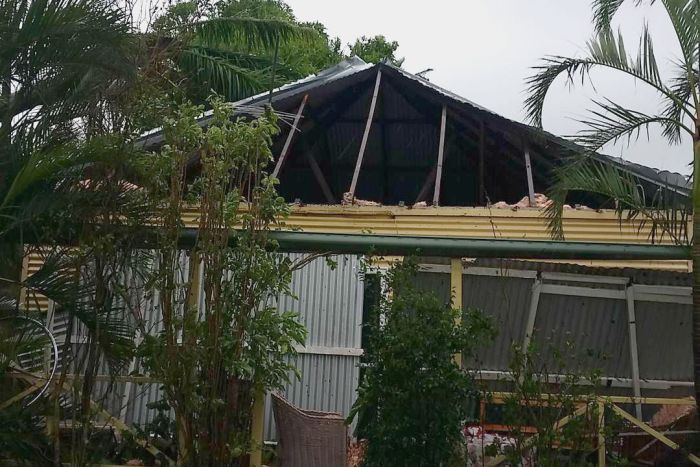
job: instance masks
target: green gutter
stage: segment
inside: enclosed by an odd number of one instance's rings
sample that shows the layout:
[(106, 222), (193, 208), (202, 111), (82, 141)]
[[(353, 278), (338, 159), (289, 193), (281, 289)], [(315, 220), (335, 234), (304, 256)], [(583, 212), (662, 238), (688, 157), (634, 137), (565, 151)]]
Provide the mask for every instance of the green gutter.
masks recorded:
[[(690, 248), (685, 246), (663, 245), (629, 244), (520, 240), (435, 237), (361, 234), (334, 234), (279, 231), (269, 232), (270, 238), (278, 243), (280, 250), (284, 252), (328, 252), (344, 254), (409, 255), (417, 254), (423, 256), (526, 259), (653, 260), (686, 260), (690, 258)], [(181, 245), (184, 247), (193, 246), (197, 233), (196, 229), (188, 229), (181, 234)]]

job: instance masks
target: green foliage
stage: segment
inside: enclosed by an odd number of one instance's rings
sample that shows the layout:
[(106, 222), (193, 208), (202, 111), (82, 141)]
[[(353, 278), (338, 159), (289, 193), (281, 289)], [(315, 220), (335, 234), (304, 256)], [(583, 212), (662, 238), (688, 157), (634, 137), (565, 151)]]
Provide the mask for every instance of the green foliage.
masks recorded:
[(636, 219), (641, 227), (650, 226), (650, 241), (658, 243), (664, 240), (670, 240), (677, 244), (689, 244), (688, 220), (692, 211), (689, 200), (685, 197), (668, 188), (658, 190), (652, 199), (646, 198), (638, 178), (591, 156), (586, 156), (570, 160), (568, 164), (554, 171), (554, 182), (547, 193), (552, 202), (546, 209), (546, 214), (549, 220), (549, 230), (555, 238), (564, 240), (563, 217), (563, 207), (566, 203), (568, 195), (573, 192), (592, 193), (598, 194), (607, 200), (615, 200), (614, 208), (620, 217), (624, 217), (629, 220)]
[(0, 387), (0, 445), (0, 465), (5, 465), (4, 462), (12, 462), (23, 461), (18, 465), (41, 465), (46, 463), (49, 444), (45, 433), (42, 429), (41, 417), (43, 408), (41, 402), (28, 407), (24, 404), (29, 402), (29, 397), (8, 405), (6, 401), (16, 397), (30, 385), (20, 379), (9, 378), (8, 373), (18, 366), (20, 362), (25, 362), (25, 368), (40, 364), (47, 340), (45, 335), (41, 335), (35, 324), (27, 320), (22, 316), (2, 314), (0, 322), (0, 379), (3, 383)]
[(666, 0), (661, 2), (672, 24), (680, 45), (683, 59), (674, 63), (671, 79), (665, 79), (659, 69), (651, 35), (647, 27), (643, 28), (636, 54), (628, 53), (622, 34), (613, 32), (609, 25), (625, 0), (595, 0), (593, 4), (593, 13), (596, 30), (595, 36), (587, 43), (587, 53), (582, 57), (551, 56), (544, 58), (543, 63), (534, 67), (535, 73), (527, 80), (528, 94), (525, 105), (528, 116), (533, 124), (541, 126), (545, 100), (549, 90), (558, 78), (563, 77), (570, 86), (586, 82), (596, 69), (608, 69), (624, 75), (657, 93), (662, 103), (659, 111), (650, 114), (621, 105), (606, 97), (599, 97), (591, 100), (590, 116), (581, 119), (582, 129), (574, 140), (587, 148), (582, 158), (577, 158), (555, 173), (555, 181), (549, 193), (554, 203), (547, 209), (551, 231), (556, 238), (563, 238), (562, 218), (568, 192), (583, 191), (596, 193), (615, 202), (619, 214), (651, 224), (653, 239), (668, 237), (677, 243), (686, 244), (690, 241), (685, 225), (691, 210), (687, 199), (674, 193), (671, 188), (658, 190), (653, 199), (646, 199), (639, 188), (643, 182), (620, 168), (601, 163), (595, 156), (587, 153), (599, 150), (607, 144), (622, 141), (629, 143), (648, 133), (649, 126), (661, 126), (663, 136), (672, 144), (679, 144), (683, 135), (693, 137), (697, 117), (698, 97), (697, 55), (694, 51), (700, 35), (697, 25), (698, 3), (684, 0)]
[[(289, 259), (277, 254), (267, 235), (288, 214), (288, 206), (275, 190), (275, 180), (266, 176), (265, 169), (271, 160), (271, 137), (278, 132), (274, 114), (268, 113), (253, 122), (232, 119), (232, 108), (215, 97), (211, 102), (213, 120), (205, 133), (195, 120), (202, 108), (184, 104), (164, 126), (166, 143), (160, 154), (151, 154), (152, 168), (151, 194), (161, 200), (164, 207), (159, 223), (158, 261), (148, 280), (151, 294), (159, 294), (164, 329), (160, 334), (146, 336), (139, 352), (148, 370), (163, 383), (167, 403), (175, 411), (178, 457), (182, 465), (229, 465), (250, 449), (250, 425), (252, 404), (259, 391), (279, 388), (296, 370), (287, 357), (295, 355), (295, 346), (304, 343), (306, 332), (294, 313), (276, 310), (275, 301), (280, 295), (288, 294), (293, 264)], [(189, 255), (191, 267), (183, 271), (178, 238), (182, 230), (181, 215), (184, 208), (193, 202), (198, 206), (199, 227), (197, 241)], [(200, 174), (187, 184), (185, 169), (191, 152), (198, 151), (201, 168)], [(203, 303), (196, 299), (201, 288)], [(229, 234), (236, 236), (230, 243)]]
[[(220, 7), (223, 16), (241, 16), (266, 20), (273, 19), (287, 21), (306, 29), (307, 33), (304, 37), (292, 38), (280, 44), (278, 54), (279, 62), (282, 67), (287, 69), (297, 78), (310, 75), (335, 64), (344, 58), (340, 50), (340, 40), (336, 38), (330, 39), (322, 23), (316, 22), (301, 22), (296, 19), (291, 8), (284, 2), (276, 0), (236, 0), (223, 2)], [(272, 57), (275, 50), (271, 50), (266, 53)]]
[[(186, 1), (172, 4), (154, 23), (157, 47), (163, 47), (164, 54), (175, 66), (171, 80), (180, 83), (185, 88), (188, 99), (202, 103), (211, 91), (217, 92), (229, 100), (234, 101), (309, 75), (331, 66), (346, 58), (339, 39), (330, 37), (321, 22), (303, 22), (296, 19), (291, 8), (281, 0), (226, 0), (215, 3)], [(363, 36), (350, 48), (352, 54), (375, 63), (385, 59), (398, 66), (404, 61), (394, 56), (399, 43), (387, 41), (382, 35), (369, 38)]]
[[(692, 219), (694, 232), (700, 231), (700, 134), (697, 130), (700, 124), (700, 92), (698, 71), (700, 64), (697, 45), (700, 41), (700, 2), (693, 0), (663, 0), (658, 2), (673, 26), (681, 59), (673, 59), (667, 75), (657, 65), (657, 54), (648, 28), (644, 25), (635, 56), (628, 53), (621, 33), (614, 34), (610, 24), (626, 2), (622, 0), (593, 0), (593, 13), (596, 35), (588, 42), (587, 53), (581, 57), (547, 56), (527, 81), (528, 95), (525, 104), (527, 114), (533, 124), (541, 126), (546, 95), (556, 80), (562, 76), (570, 86), (588, 81), (595, 70), (602, 69), (612, 71), (655, 92), (661, 102), (655, 112), (647, 113), (600, 96), (591, 100), (591, 116), (579, 120), (584, 128), (577, 140), (587, 146), (586, 151), (597, 151), (610, 142), (635, 140), (648, 133), (649, 126), (659, 126), (668, 144), (680, 144), (684, 137), (693, 143), (688, 145), (689, 155), (692, 146), (692, 190), (678, 194), (674, 187), (661, 187), (651, 200), (644, 198), (637, 186), (647, 183), (639, 177), (627, 175), (623, 164), (616, 168), (608, 162), (604, 168), (593, 154), (589, 160), (578, 160), (557, 172), (550, 196), (553, 201), (547, 212), (551, 233), (557, 238), (563, 238), (563, 210), (568, 192), (583, 190), (600, 194), (616, 203), (616, 209), (620, 217), (625, 216), (629, 219), (641, 219), (642, 225), (651, 224), (652, 241), (665, 236), (678, 244), (691, 245), (694, 276), (693, 330), (692, 335), (696, 399), (700, 410), (700, 302), (700, 250), (697, 246), (698, 237), (691, 238), (687, 225)], [(647, 2), (638, 0), (633, 3), (638, 6)]]
[(387, 273), (386, 279), (392, 295), (391, 299), (384, 297), (368, 327), (370, 342), (362, 363), (366, 365), (366, 373), (358, 391), (358, 397), (349, 418), (358, 417), (359, 427), (368, 443), (364, 466), (434, 466), (444, 464), (458, 454), (464, 443), (462, 432), (463, 423), (468, 417), (468, 400), (478, 394), (472, 377), (454, 363), (454, 355), (459, 352), (468, 357), (493, 332), (489, 321), (477, 310), (463, 312), (460, 324), (454, 324), (461, 312), (444, 304), (433, 294), (417, 290), (413, 284), (416, 278), (417, 266), (410, 260), (394, 267)]
[[(545, 351), (539, 351), (533, 344), (527, 351), (515, 345), (509, 369), (512, 375), (512, 388), (502, 408), (503, 423), (510, 427), (509, 435), (515, 439), (515, 446), (500, 449), (511, 462), (517, 463), (526, 458), (534, 465), (549, 467), (563, 465), (589, 465), (587, 458), (594, 448), (594, 438), (592, 434), (597, 433), (598, 407), (596, 400), (600, 375), (598, 370), (585, 370), (595, 366), (595, 359), (578, 355), (571, 344), (566, 344), (564, 349), (548, 346)], [(524, 431), (522, 427), (533, 427), (537, 433), (536, 437)], [(557, 429), (557, 423), (568, 416), (568, 423)], [(582, 407), (586, 407), (582, 413), (576, 413)], [(561, 449), (554, 448), (561, 445)]]
[[(113, 2), (102, 0), (47, 0), (43, 1), (7, 0), (0, 3), (0, 43), (4, 44), (0, 58), (0, 126), (0, 141), (12, 137), (16, 141), (20, 136), (49, 138), (71, 126), (71, 119), (86, 116), (108, 89), (113, 93), (123, 92), (123, 86), (135, 78), (134, 45), (124, 13)], [(3, 154), (8, 159), (22, 152)]]
[(172, 76), (169, 80), (179, 82), (189, 99), (203, 103), (211, 92), (217, 92), (230, 101), (236, 101), (299, 77), (299, 71), (293, 69), (277, 56), (277, 49), (295, 43), (294, 50), (301, 50), (306, 41), (315, 38), (315, 32), (296, 23), (290, 15), (286, 15), (271, 2), (249, 2), (245, 5), (238, 2), (212, 4), (186, 1), (172, 4), (154, 23), (154, 49), (163, 52), (151, 55), (156, 62), (167, 68)]
[[(15, 404), (0, 411), (0, 465), (13, 465), (24, 466), (49, 464), (49, 443), (42, 426), (41, 413), (38, 407), (25, 408)], [(7, 392), (3, 390), (0, 394), (7, 396)]]
[(399, 46), (398, 41), (389, 41), (382, 35), (378, 35), (373, 37), (362, 36), (361, 38), (356, 40), (354, 44), (350, 46), (351, 55), (355, 55), (369, 63), (378, 63), (386, 60), (397, 67), (401, 67), (405, 58), (398, 58), (394, 55)]

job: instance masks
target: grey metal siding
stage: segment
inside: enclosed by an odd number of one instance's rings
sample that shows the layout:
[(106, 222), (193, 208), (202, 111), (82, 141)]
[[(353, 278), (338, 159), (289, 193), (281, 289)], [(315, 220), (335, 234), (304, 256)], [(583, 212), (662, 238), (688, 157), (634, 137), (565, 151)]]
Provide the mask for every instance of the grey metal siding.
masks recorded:
[(692, 381), (692, 342), (691, 338), (692, 320), (692, 313), (691, 306), (678, 304), (646, 302), (636, 302), (637, 331), (639, 346), (639, 356), (640, 374), (642, 378)]
[[(281, 297), (277, 306), (282, 310), (290, 310), (299, 313), (299, 321), (307, 327), (308, 331), (306, 346), (319, 346), (353, 348), (360, 348), (361, 337), (363, 285), (360, 279), (360, 262), (356, 256), (343, 255), (330, 258), (337, 265), (333, 269), (324, 258), (318, 258), (299, 271), (295, 271), (292, 278), (291, 289), (294, 297)], [(295, 260), (303, 255), (295, 254), (290, 257)]]
[[(538, 305), (534, 331), (534, 340), (542, 351), (553, 348), (563, 349), (569, 345), (587, 368), (600, 369), (604, 376), (616, 378), (632, 378), (626, 300), (578, 295), (555, 295), (542, 292)], [(465, 360), (465, 367), (507, 372), (513, 343), (521, 344), (524, 337), (534, 278), (498, 277), (465, 273), (463, 277), (463, 308), (476, 307), (492, 318), (498, 332), (493, 342), (479, 351), (475, 359)], [(692, 381), (691, 342), (691, 307), (687, 304), (652, 302), (635, 300), (640, 376), (642, 380)], [(420, 272), (416, 282), (421, 289), (433, 291), (446, 302), (450, 295), (450, 274), (446, 272)], [(614, 270), (610, 277), (630, 277), (646, 284), (664, 284), (683, 285), (676, 282), (669, 282), (667, 273), (660, 271)], [(619, 285), (550, 281), (548, 283), (602, 289), (624, 290)], [(533, 271), (538, 263), (524, 263), (522, 268), (511, 269)], [(556, 272), (559, 265), (543, 263), (547, 271)], [(569, 271), (581, 278), (586, 278), (585, 269)]]
[[(306, 352), (340, 351), (344, 349), (357, 350), (361, 345), (363, 289), (360, 260), (357, 256), (339, 255), (330, 258), (335, 267), (323, 258), (316, 259), (303, 268), (293, 273), (291, 285), (292, 296), (279, 297), (277, 305), (280, 310), (297, 312), (301, 323), (305, 325), (309, 332), (306, 343), (307, 351), (300, 352), (294, 361), (301, 374), (300, 381), (290, 374), (291, 381), (282, 392), (295, 404), (306, 409), (335, 411), (347, 416), (354, 401), (359, 377), (359, 355), (325, 355)], [(132, 384), (125, 418), (127, 422), (142, 425), (153, 419), (155, 412), (147, 408), (148, 404), (158, 401), (163, 397), (158, 384)], [(159, 297), (144, 297), (144, 317), (147, 322), (147, 328), (157, 331), (162, 327), (158, 310)], [(265, 440), (275, 440), (275, 432), (269, 400), (266, 401)], [(182, 256), (181, 266), (185, 275), (188, 267), (187, 257)], [(292, 261), (302, 258), (302, 254), (289, 254)]]
[[(547, 349), (552, 348), (567, 352), (568, 347), (581, 362), (569, 361), (566, 370), (573, 370), (576, 363), (580, 363), (586, 367), (601, 370), (603, 375), (612, 377), (631, 378), (629, 335), (627, 319), (626, 301), (614, 299), (541, 294), (535, 325), (534, 340), (541, 351), (550, 354)], [(551, 357), (547, 362), (549, 368), (557, 368), (557, 364)]]
[(508, 367), (511, 357), (511, 350), (513, 342), (522, 343), (531, 293), (532, 280), (518, 278), (463, 275), (463, 309), (472, 307), (482, 311), (490, 318), (498, 331), (493, 343), (478, 351), (477, 360), (471, 365), (486, 370), (502, 370)]
[[(293, 275), (291, 287), (294, 297), (282, 297), (279, 302), (280, 309), (298, 312), (300, 322), (307, 326), (309, 332), (306, 344), (308, 351), (339, 350), (346, 349), (357, 350), (361, 347), (362, 313), (364, 290), (361, 274), (361, 264), (358, 256), (340, 255), (331, 257), (335, 269), (323, 258), (317, 259)], [(300, 353), (294, 361), (301, 374), (300, 381), (293, 377), (291, 382), (281, 392), (294, 404), (305, 409), (338, 412), (347, 417), (355, 400), (359, 377), (359, 356), (341, 355), (325, 355), (310, 353)], [(266, 402), (265, 439), (269, 441), (276, 439), (274, 423), (269, 398)], [(292, 259), (298, 259), (300, 255), (291, 255)]]

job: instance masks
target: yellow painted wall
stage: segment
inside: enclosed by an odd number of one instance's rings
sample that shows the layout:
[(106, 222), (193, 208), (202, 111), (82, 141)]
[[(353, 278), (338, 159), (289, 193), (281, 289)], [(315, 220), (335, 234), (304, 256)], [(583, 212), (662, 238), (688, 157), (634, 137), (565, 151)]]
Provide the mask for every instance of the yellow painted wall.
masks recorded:
[[(358, 234), (365, 233), (422, 236), (448, 236), (474, 238), (490, 238), (544, 240), (551, 239), (542, 209), (504, 209), (444, 207), (410, 208), (391, 206), (381, 207), (367, 206), (307, 205), (293, 207), (285, 228), (309, 232)], [(564, 228), (566, 239), (570, 241), (628, 243), (650, 243), (650, 229), (648, 225), (640, 228), (640, 221), (620, 221), (615, 211), (571, 210), (565, 212)], [(678, 271), (690, 271), (690, 262), (678, 260), (668, 261), (618, 261), (590, 260), (572, 261), (567, 262), (588, 266), (607, 267), (629, 267)], [(33, 252), (26, 261), (25, 276), (38, 270), (42, 263), (41, 255)], [(184, 212), (183, 218), (187, 227), (197, 227), (197, 214), (195, 208)], [(34, 297), (30, 295), (30, 302), (37, 302), (40, 309), (47, 309), (47, 300), (43, 297)], [(661, 243), (671, 244), (670, 239), (663, 239)]]

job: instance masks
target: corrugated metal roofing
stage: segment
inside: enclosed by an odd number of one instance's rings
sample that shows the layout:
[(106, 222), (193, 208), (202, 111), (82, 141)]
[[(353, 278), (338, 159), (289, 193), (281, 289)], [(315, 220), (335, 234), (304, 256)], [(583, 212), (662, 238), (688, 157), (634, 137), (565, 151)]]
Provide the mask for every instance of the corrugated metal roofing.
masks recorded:
[[(341, 79), (348, 77), (373, 67), (373, 65), (366, 63), (358, 57), (352, 57), (337, 64), (318, 73), (282, 86), (274, 90), (271, 95), (273, 102), (308, 91), (310, 89), (329, 84)], [(151, 147), (162, 143), (163, 139), (162, 128), (156, 128), (144, 134), (139, 140), (143, 147)], [(242, 107), (247, 105), (262, 104), (266, 102), (270, 97), (270, 92), (264, 92), (239, 101), (234, 103), (235, 107)], [(207, 110), (198, 120), (199, 124), (204, 127), (211, 119), (212, 112)]]

